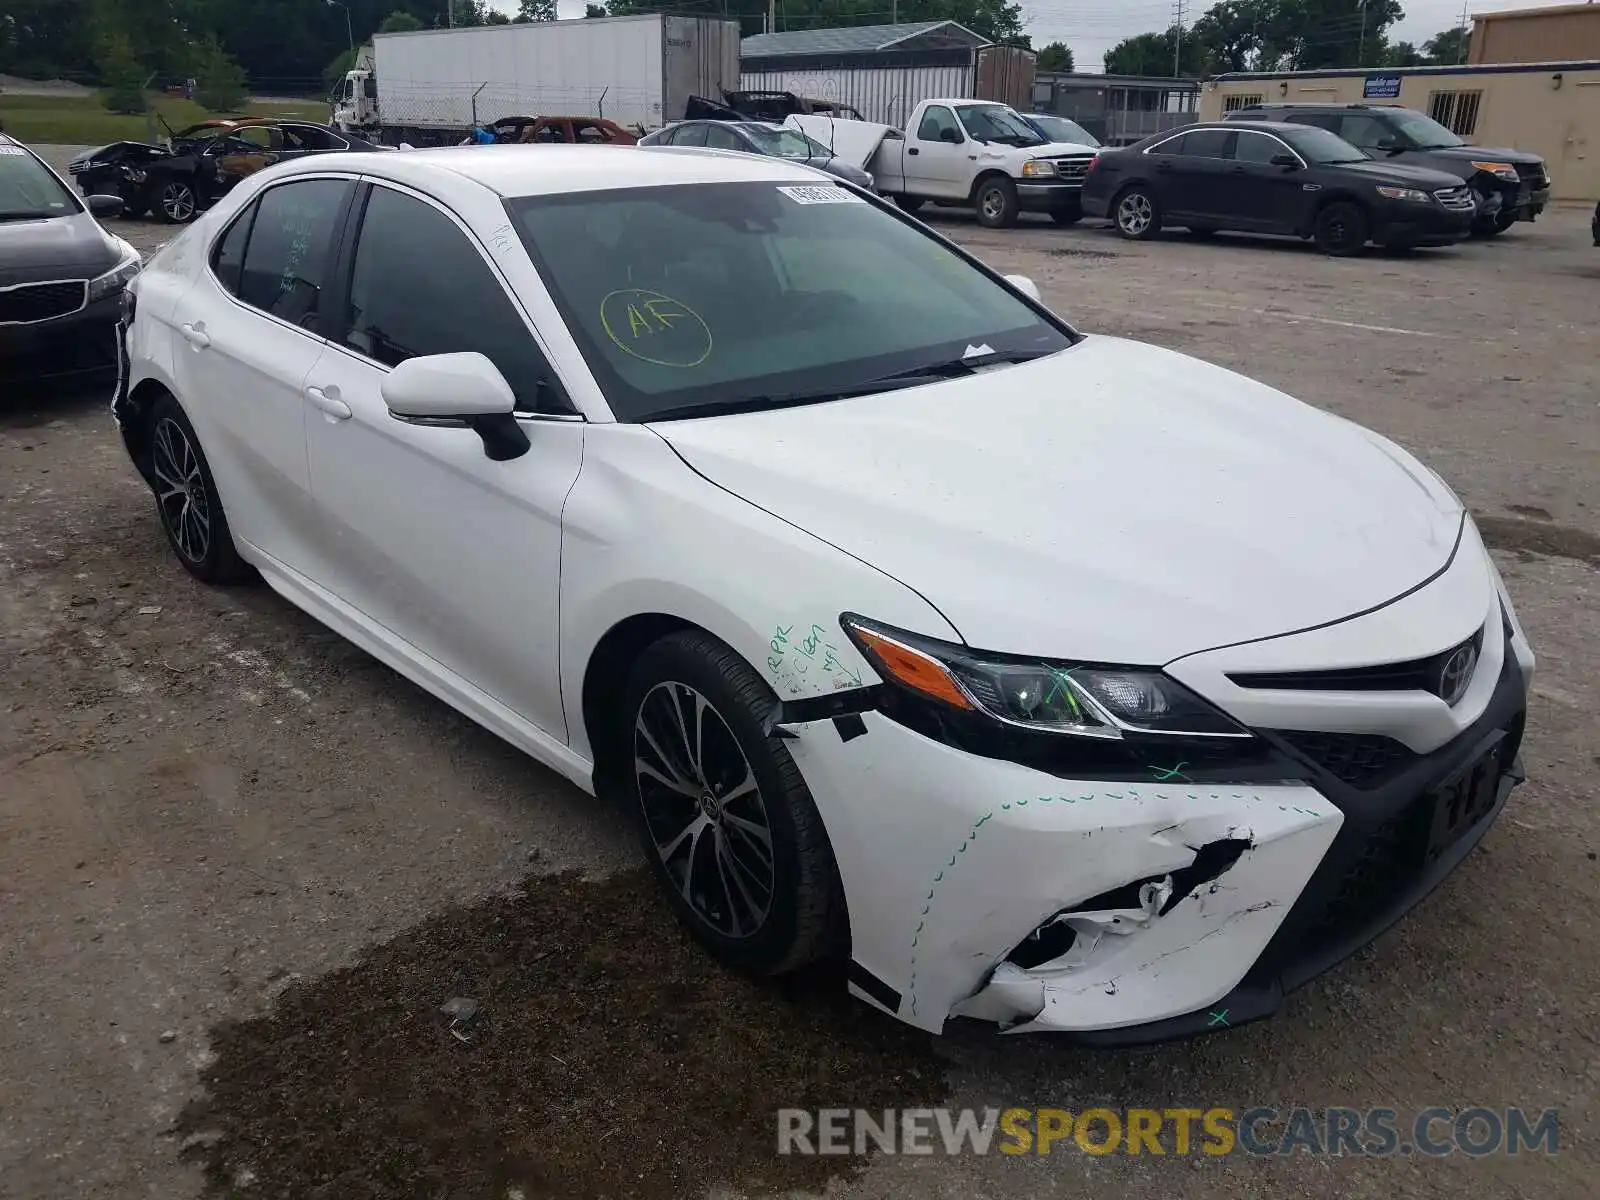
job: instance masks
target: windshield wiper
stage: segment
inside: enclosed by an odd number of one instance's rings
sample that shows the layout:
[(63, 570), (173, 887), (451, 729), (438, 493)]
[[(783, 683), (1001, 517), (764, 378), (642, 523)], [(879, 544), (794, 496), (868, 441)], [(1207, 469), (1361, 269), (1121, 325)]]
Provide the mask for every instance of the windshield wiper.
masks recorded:
[(1027, 362), (1058, 352), (1050, 351), (994, 352), (922, 366), (855, 384), (684, 405), (660, 410), (645, 418), (646, 422), (727, 415), (771, 410), (866, 396), (917, 386), (935, 380), (960, 377), (974, 373), (980, 367)]

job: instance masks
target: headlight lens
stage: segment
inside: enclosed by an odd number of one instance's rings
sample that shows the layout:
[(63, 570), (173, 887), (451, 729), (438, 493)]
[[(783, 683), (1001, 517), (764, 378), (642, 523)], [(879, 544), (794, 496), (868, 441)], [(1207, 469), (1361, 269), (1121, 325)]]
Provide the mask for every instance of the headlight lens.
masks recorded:
[(122, 291), (139, 272), (142, 266), (142, 259), (138, 251), (126, 243), (122, 243), (124, 256), (114, 268), (89, 282), (87, 300), (90, 304)]
[(1024, 177), (1054, 176), (1058, 173), (1055, 164), (1047, 160), (1035, 159), (1024, 163), (1021, 172)]
[(1473, 161), (1469, 164), (1475, 169), (1487, 172), (1503, 180), (1511, 182), (1519, 182), (1519, 177), (1514, 165), (1502, 162), (1486, 161)]
[(1428, 193), (1422, 190), (1402, 187), (1380, 186), (1376, 188), (1380, 195), (1393, 200), (1427, 203), (1431, 200)]
[(845, 631), (884, 679), (925, 698), (958, 709), (985, 715), (1005, 724), (1046, 733), (1114, 740), (1133, 733), (1196, 737), (1251, 737), (1247, 731), (1184, 686), (1158, 670), (1051, 662), (988, 654), (887, 627), (847, 613), (840, 620)]

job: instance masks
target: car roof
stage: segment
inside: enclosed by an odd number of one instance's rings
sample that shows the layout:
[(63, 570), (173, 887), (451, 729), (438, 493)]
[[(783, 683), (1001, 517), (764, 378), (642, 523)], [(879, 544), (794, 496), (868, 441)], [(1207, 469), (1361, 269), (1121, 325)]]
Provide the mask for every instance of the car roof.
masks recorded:
[(297, 174), (344, 170), (426, 189), (430, 181), (445, 183), (447, 179), (467, 179), (504, 196), (550, 195), (620, 188), (744, 182), (815, 184), (819, 176), (813, 169), (773, 157), (661, 146), (570, 145), (555, 143), (538, 145), (483, 145), (416, 150), (385, 154), (330, 152), (273, 168), (278, 180)]
[(1213, 130), (1226, 132), (1244, 129), (1279, 134), (1289, 132), (1304, 132), (1306, 127), (1295, 123), (1262, 119), (1231, 119), (1196, 123), (1175, 128), (1167, 132), (1172, 136), (1197, 130)]

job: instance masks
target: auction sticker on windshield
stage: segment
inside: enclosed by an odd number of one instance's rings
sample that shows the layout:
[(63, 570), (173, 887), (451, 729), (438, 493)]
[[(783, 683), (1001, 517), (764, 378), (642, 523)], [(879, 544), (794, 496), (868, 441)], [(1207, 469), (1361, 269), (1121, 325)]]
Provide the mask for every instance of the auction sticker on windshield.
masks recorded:
[(866, 203), (863, 199), (844, 188), (832, 186), (779, 186), (777, 190), (796, 203), (805, 204), (832, 203)]

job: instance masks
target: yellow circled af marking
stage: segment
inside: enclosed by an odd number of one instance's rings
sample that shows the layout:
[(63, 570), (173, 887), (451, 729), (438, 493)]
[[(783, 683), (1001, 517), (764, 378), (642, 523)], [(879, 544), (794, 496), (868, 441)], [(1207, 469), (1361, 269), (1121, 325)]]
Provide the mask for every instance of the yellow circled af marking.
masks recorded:
[[(711, 355), (713, 346), (712, 334), (703, 318), (691, 308), (675, 298), (648, 289), (626, 288), (612, 291), (602, 298), (600, 312), (603, 328), (613, 343), (630, 356), (655, 365), (684, 368), (697, 367)], [(626, 337), (618, 328), (626, 324)]]

